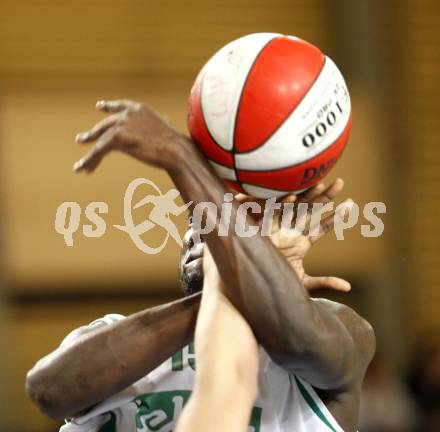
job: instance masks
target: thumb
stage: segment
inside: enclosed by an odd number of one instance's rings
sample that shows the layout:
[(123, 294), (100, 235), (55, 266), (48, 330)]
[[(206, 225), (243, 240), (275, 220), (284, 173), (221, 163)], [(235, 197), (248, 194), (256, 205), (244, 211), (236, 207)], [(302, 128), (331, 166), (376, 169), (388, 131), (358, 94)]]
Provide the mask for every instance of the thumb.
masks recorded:
[(309, 276), (305, 276), (303, 280), (303, 284), (306, 289), (310, 291), (321, 289), (329, 289), (339, 291), (347, 292), (351, 290), (351, 284), (347, 281), (341, 278), (329, 276), (313, 277)]

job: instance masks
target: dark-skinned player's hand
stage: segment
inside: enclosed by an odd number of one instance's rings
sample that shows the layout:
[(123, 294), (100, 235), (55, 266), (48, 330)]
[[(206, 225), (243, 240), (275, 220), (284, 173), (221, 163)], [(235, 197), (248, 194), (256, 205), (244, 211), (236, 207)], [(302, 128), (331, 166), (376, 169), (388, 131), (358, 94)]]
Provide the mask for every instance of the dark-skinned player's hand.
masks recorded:
[[(326, 234), (333, 231), (335, 222), (342, 219), (351, 204), (351, 200), (344, 201), (343, 206), (338, 207), (338, 211), (333, 210), (321, 218), (319, 226), (311, 227), (311, 212), (313, 205), (320, 203), (324, 205), (334, 201), (345, 185), (342, 179), (337, 178), (328, 188), (321, 182), (299, 195), (290, 194), (279, 201), (283, 203), (293, 203), (293, 209), (293, 224), (299, 216), (296, 211), (298, 203), (308, 203), (308, 212), (302, 216), (305, 220), (305, 229), (301, 232), (292, 227), (282, 226), (282, 212), (283, 208), (275, 210), (272, 220), (270, 239), (277, 248), (287, 259), (308, 291), (320, 289), (330, 289), (340, 291), (350, 291), (351, 287), (349, 282), (341, 278), (330, 276), (310, 276), (305, 271), (303, 263), (305, 257), (313, 245)], [(263, 207), (265, 202), (239, 193), (236, 197), (239, 202), (256, 201)], [(259, 222), (258, 214), (253, 217)], [(338, 206), (335, 202), (334, 207)]]
[(93, 172), (105, 155), (114, 150), (122, 151), (144, 162), (157, 167), (167, 169), (172, 169), (172, 162), (181, 145), (190, 142), (161, 116), (148, 107), (138, 102), (127, 100), (118, 100), (114, 101), (99, 101), (96, 105), (97, 110), (111, 114), (86, 132), (80, 133), (76, 136), (77, 143), (86, 144), (96, 142), (93, 148), (82, 158), (74, 164), (75, 171)]

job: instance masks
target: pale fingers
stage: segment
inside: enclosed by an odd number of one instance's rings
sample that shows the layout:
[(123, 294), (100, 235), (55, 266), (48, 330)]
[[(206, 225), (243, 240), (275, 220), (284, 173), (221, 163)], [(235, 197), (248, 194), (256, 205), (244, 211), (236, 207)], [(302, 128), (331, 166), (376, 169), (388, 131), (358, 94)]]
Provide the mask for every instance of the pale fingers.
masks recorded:
[(351, 199), (347, 199), (347, 200), (338, 205), (335, 211), (332, 211), (329, 215), (325, 217), (321, 220), (317, 222), (319, 225), (319, 230), (317, 225), (311, 226), (309, 230), (309, 241), (313, 244), (315, 243), (326, 234), (334, 230), (335, 224), (343, 222), (344, 218), (350, 211), (354, 203)]
[(322, 191), (319, 195), (315, 196), (311, 201), (311, 202), (316, 203), (324, 203), (332, 202), (343, 189), (344, 187), (344, 181), (340, 178), (336, 178), (332, 184), (326, 189)]
[(312, 201), (317, 197), (325, 190), (325, 187), (324, 183), (319, 183), (307, 190), (297, 196), (298, 200), (298, 202), (308, 202)]
[(306, 289), (310, 291), (321, 289), (329, 289), (339, 291), (347, 292), (351, 290), (351, 284), (347, 281), (341, 278), (329, 276), (316, 276), (318, 277), (305, 276), (303, 280), (303, 284)]

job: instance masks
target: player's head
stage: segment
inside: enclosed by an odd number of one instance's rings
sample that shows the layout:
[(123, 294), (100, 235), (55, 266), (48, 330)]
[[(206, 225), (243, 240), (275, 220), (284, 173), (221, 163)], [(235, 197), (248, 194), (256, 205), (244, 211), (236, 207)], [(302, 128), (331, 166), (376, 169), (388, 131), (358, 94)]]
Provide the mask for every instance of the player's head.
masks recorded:
[(194, 243), (193, 238), (194, 231), (192, 226), (190, 224), (189, 228), (184, 237), (179, 267), (180, 273), (180, 281), (182, 289), (185, 295), (190, 295), (202, 290), (203, 284), (203, 250), (204, 246), (203, 242)]

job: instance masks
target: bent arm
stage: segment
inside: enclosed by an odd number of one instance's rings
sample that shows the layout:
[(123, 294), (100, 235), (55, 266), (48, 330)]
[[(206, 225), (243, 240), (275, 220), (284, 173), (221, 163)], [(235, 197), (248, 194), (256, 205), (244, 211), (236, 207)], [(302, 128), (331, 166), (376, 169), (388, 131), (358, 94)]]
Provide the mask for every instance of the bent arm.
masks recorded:
[(203, 294), (195, 334), (195, 344), (197, 367), (194, 390), (190, 399), (179, 419), (176, 432), (223, 431), (238, 432), (246, 430), (257, 391), (257, 380), (259, 356), (257, 343), (249, 325), (222, 292), (224, 288), (215, 265), (208, 251), (205, 250), (204, 263), (204, 281)]
[[(240, 237), (231, 229), (228, 236), (218, 236), (219, 222), (212, 214), (208, 213), (207, 220), (215, 225), (215, 229), (204, 237), (214, 258), (224, 284), (226, 295), (250, 324), (258, 340), (275, 360), (287, 368), (298, 373), (314, 386), (325, 389), (339, 389), (353, 379), (360, 369), (363, 360), (358, 357), (357, 342), (353, 339), (352, 334), (334, 312), (317, 304), (312, 300), (293, 269), (267, 237), (256, 236), (250, 237)], [(168, 170), (174, 182), (186, 201), (191, 201), (195, 204), (206, 201), (214, 203), (220, 209), (227, 189), (212, 170), (206, 160), (189, 140), (181, 138), (180, 154), (174, 167)], [(239, 203), (233, 202), (230, 227), (234, 227)], [(248, 216), (248, 222), (252, 223), (253, 219)], [(356, 325), (363, 325), (360, 320)]]
[(79, 413), (125, 388), (147, 374), (188, 343), (192, 338), (201, 295), (197, 294), (192, 296), (134, 314), (116, 323), (85, 333), (79, 329), (78, 334), (70, 343), (64, 343), (54, 351), (39, 361), (27, 374), (26, 387), (29, 396), (45, 414), (55, 419), (65, 418)]

